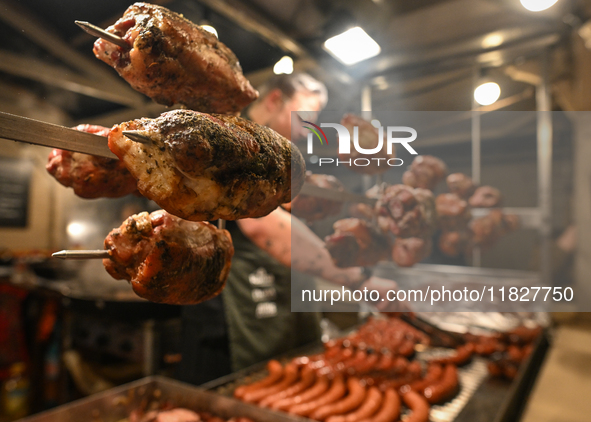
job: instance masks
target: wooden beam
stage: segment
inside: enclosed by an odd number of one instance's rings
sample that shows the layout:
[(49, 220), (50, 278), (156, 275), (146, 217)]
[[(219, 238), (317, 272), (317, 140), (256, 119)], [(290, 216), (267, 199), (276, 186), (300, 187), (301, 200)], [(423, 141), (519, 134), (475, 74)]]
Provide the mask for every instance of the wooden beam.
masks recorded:
[(273, 23), (261, 15), (256, 13), (252, 10), (245, 7), (243, 3), (233, 0), (200, 0), (198, 1), (218, 13), (233, 21), (243, 28), (258, 35), (271, 45), (274, 45), (296, 57), (303, 57), (308, 56), (307, 50)]
[(123, 82), (102, 64), (83, 55), (69, 45), (49, 28), (39, 19), (20, 5), (16, 4), (9, 0), (0, 0), (0, 19), (10, 26), (14, 28), (59, 59), (65, 63), (77, 69), (86, 75), (95, 79), (111, 85), (113, 89), (117, 89), (123, 94), (133, 97), (137, 100), (144, 98), (124, 82)]
[(107, 84), (102, 81), (96, 81), (79, 75), (65, 67), (49, 64), (37, 59), (16, 54), (6, 51), (0, 50), (0, 70), (10, 74), (44, 83), (48, 85), (54, 86), (78, 93), (132, 107), (142, 106), (146, 101), (143, 96), (129, 96), (126, 91), (122, 92)]
[(542, 82), (542, 78), (539, 74), (522, 70), (513, 65), (509, 65), (504, 70), (505, 74), (515, 81), (522, 82), (535, 86), (539, 86)]
[(322, 63), (321, 67), (304, 47), (269, 20), (263, 16), (246, 7), (243, 3), (235, 0), (198, 0), (203, 4), (215, 12), (220, 14), (246, 30), (256, 34), (268, 43), (278, 47), (293, 57), (294, 61), (298, 59), (302, 60), (313, 61), (314, 65), (312, 66), (324, 81), (328, 81), (332, 79), (338, 80), (342, 84), (350, 84), (354, 82), (350, 75), (331, 63)]

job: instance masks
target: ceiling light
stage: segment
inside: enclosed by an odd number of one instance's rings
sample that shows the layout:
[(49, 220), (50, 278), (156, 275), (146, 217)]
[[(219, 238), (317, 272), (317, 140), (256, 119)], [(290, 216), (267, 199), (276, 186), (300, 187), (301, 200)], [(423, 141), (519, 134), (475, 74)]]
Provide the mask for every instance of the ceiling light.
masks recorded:
[(272, 71), (276, 74), (289, 74), (293, 73), (294, 68), (293, 67), (293, 60), (291, 57), (287, 56), (283, 56), (274, 66)]
[(344, 32), (325, 41), (324, 47), (328, 52), (345, 65), (351, 65), (375, 56), (379, 54), (381, 50), (380, 46), (360, 27), (354, 27)]
[(69, 236), (74, 237), (79, 237), (85, 233), (86, 232), (86, 228), (85, 224), (78, 222), (73, 222), (67, 225), (67, 232)]
[(530, 11), (537, 12), (545, 10), (549, 8), (555, 4), (559, 0), (520, 0), (523, 7)]
[(487, 106), (492, 104), (498, 100), (500, 96), (501, 92), (500, 86), (494, 82), (486, 82), (477, 87), (474, 92), (474, 98), (477, 103), (483, 106)]
[(212, 26), (208, 24), (204, 24), (206, 25), (201, 25), (201, 28), (206, 31), (211, 33), (217, 37), (215, 38), (219, 38), (218, 35), (217, 30)]
[(497, 33), (493, 33), (486, 36), (483, 40), (481, 44), (482, 48), (486, 49), (498, 47), (499, 46), (503, 43), (504, 39), (503, 35)]

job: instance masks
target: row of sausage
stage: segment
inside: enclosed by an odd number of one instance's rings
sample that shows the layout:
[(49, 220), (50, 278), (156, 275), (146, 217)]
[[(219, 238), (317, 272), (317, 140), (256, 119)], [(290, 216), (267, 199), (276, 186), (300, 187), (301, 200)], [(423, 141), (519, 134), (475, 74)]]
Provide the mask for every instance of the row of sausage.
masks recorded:
[(268, 408), (321, 421), (337, 422), (378, 421), (397, 421), (405, 404), (410, 421), (428, 421), (430, 404), (441, 404), (455, 397), (460, 388), (458, 367), (469, 363), (473, 355), (487, 356), (489, 369), (493, 376), (515, 377), (520, 364), (531, 353), (533, 341), (541, 334), (541, 327), (528, 328), (521, 326), (507, 333), (484, 336), (465, 335), (465, 342), (443, 357), (434, 357), (425, 362), (414, 359), (415, 349), (424, 348), (430, 345), (430, 337), (397, 318), (371, 319), (351, 335), (327, 342), (322, 353), (308, 356), (300, 356), (284, 364), (272, 359), (267, 365), (268, 375), (263, 380), (235, 388), (234, 396), (244, 401)]

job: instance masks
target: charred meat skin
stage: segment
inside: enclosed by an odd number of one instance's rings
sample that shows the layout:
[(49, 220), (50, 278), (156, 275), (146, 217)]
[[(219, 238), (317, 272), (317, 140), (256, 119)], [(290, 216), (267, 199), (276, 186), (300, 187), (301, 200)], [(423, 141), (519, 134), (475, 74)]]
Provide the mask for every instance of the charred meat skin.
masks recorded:
[[(270, 129), (237, 117), (225, 115), (210, 115), (189, 110), (174, 110), (154, 119), (143, 118), (114, 126), (109, 136), (109, 147), (124, 163), (137, 181), (138, 190), (173, 215), (192, 221), (207, 221), (220, 218), (227, 220), (265, 216), (283, 203), (290, 202), (303, 186), (305, 171), (305, 163), (299, 150), (290, 142)], [(124, 130), (138, 130), (151, 138), (153, 144), (147, 145), (134, 142), (122, 135)]]
[(182, 104), (191, 109), (213, 113), (236, 113), (256, 99), (258, 94), (243, 75), (239, 62), (233, 52), (213, 35), (181, 16), (163, 7), (144, 3), (135, 3), (127, 9), (123, 16), (112, 26), (108, 27), (107, 31), (119, 36), (130, 44), (127, 50), (101, 39), (95, 41), (94, 50), (96, 57), (113, 67), (134, 89), (148, 96), (158, 103), (170, 106), (174, 104)]
[[(136, 181), (120, 160), (101, 157), (58, 149), (53, 149), (49, 156), (46, 169), (58, 182), (64, 186), (73, 188), (76, 195), (84, 199), (107, 198), (115, 198), (122, 197), (137, 191)], [(107, 137), (111, 129), (100, 126), (83, 124), (76, 127), (74, 129)]]
[(137, 295), (153, 302), (171, 304), (196, 304), (209, 299), (219, 294), (225, 285), (229, 272), (234, 250), (229, 232), (221, 230), (206, 222), (188, 222), (160, 210), (149, 214), (145, 212), (130, 217), (118, 228), (110, 232), (104, 243), (105, 249), (110, 251), (111, 258), (102, 260), (107, 272), (116, 279), (127, 279)]
[(325, 238), (326, 246), (335, 264), (339, 267), (366, 266), (371, 266), (382, 260), (389, 259), (391, 246), (388, 238), (369, 225), (365, 220), (354, 218), (350, 218), (336, 221), (333, 226), (335, 233)]
[[(300, 194), (291, 202), (291, 213), (296, 216), (310, 222), (321, 220), (329, 216), (336, 215), (341, 211), (343, 203), (323, 198)], [(343, 191), (345, 186), (334, 176), (322, 174), (314, 174), (307, 172), (305, 177), (306, 182), (322, 188), (330, 189), (338, 191)]]

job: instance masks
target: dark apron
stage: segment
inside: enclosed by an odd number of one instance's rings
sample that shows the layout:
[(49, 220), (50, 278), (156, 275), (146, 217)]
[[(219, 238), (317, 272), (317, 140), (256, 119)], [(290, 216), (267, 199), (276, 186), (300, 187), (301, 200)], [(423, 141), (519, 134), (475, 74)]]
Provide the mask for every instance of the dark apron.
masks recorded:
[[(243, 235), (235, 222), (227, 221), (227, 228), (231, 233), (235, 252), (228, 281), (221, 295), (201, 304), (183, 307), (183, 331), (181, 343), (182, 360), (177, 369), (176, 379), (198, 385), (284, 353), (294, 348), (319, 340), (320, 336), (319, 313), (292, 313), (290, 299), (292, 272), (255, 245)], [(303, 274), (295, 273), (293, 277), (299, 277), (299, 282), (314, 287), (313, 279)]]
[[(319, 340), (320, 336), (319, 313), (291, 313), (291, 269), (284, 266), (245, 237), (234, 222), (228, 222), (228, 229), (231, 233), (235, 251), (227, 284), (222, 293), (230, 346), (232, 369), (235, 371), (286, 352), (299, 346)], [(293, 277), (302, 277), (302, 282), (314, 285), (311, 277), (303, 274), (294, 274)]]

